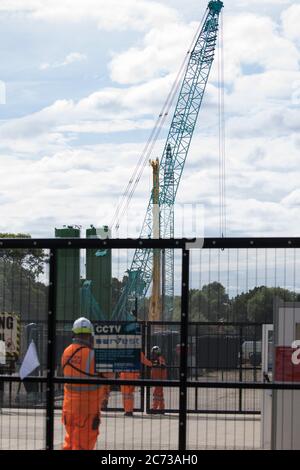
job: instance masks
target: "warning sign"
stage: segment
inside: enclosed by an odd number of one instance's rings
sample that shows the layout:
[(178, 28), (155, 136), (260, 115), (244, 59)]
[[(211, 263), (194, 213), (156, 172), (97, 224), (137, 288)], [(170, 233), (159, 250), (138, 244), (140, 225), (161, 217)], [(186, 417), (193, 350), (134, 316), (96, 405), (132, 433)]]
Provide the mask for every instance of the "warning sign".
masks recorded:
[(133, 371), (140, 371), (140, 357), (142, 346), (142, 338), (140, 325), (130, 323), (126, 324), (122, 323), (94, 323), (95, 338), (94, 342), (96, 369), (97, 372), (110, 372)]
[(0, 341), (4, 341), (5, 345), (6, 356), (10, 357), (11, 356), (18, 357), (20, 352), (20, 316), (16, 314), (3, 312), (4, 313), (0, 313)]

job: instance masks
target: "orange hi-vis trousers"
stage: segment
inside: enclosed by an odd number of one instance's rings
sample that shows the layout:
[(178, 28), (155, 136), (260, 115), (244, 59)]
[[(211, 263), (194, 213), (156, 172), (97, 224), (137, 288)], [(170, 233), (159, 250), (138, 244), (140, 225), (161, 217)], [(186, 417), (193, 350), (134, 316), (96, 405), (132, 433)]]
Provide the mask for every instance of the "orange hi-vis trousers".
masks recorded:
[[(99, 385), (87, 384), (71, 384), (65, 383), (64, 390), (64, 397), (62, 419), (66, 432), (63, 446), (63, 450), (93, 450), (96, 444), (97, 438), (99, 434), (101, 395), (101, 388)], [(64, 350), (62, 358), (62, 366), (65, 377), (72, 377), (85, 378), (94, 374), (95, 365), (94, 360), (94, 352), (91, 348), (74, 343)]]
[[(109, 398), (111, 389), (111, 386), (109, 385), (102, 385), (101, 388), (102, 399), (101, 400), (101, 409), (106, 409), (108, 405)], [(115, 373), (113, 372), (102, 372), (100, 375), (103, 377), (114, 379), (115, 377)]]
[[(165, 366), (165, 360), (161, 355), (158, 360), (152, 362), (153, 366), (151, 370), (151, 378), (155, 380), (166, 380), (167, 378), (167, 372)], [(153, 394), (153, 401), (152, 408), (155, 410), (164, 410), (165, 408), (164, 394), (163, 387), (161, 386), (156, 386), (158, 387), (154, 387)]]
[[(135, 386), (131, 385), (121, 385), (121, 391), (123, 399), (123, 405), (125, 412), (133, 412), (134, 404), (134, 396)], [(139, 379), (141, 373), (137, 372), (121, 372), (120, 375), (120, 379), (131, 380), (135, 380)]]
[(155, 387), (153, 391), (153, 403), (152, 408), (155, 410), (164, 410), (165, 408), (164, 396), (163, 387)]
[[(135, 386), (131, 385), (121, 385), (121, 389), (123, 400), (123, 405), (125, 412), (133, 412), (134, 404), (134, 396)], [(124, 380), (136, 380), (140, 378), (140, 371), (125, 371), (120, 373), (120, 378)], [(146, 358), (143, 352), (140, 353), (140, 359), (141, 363), (149, 367), (152, 367), (152, 362)]]
[(62, 420), (65, 426), (65, 438), (63, 446), (63, 450), (93, 450), (95, 447), (99, 433), (100, 415), (92, 414), (84, 415), (80, 414), (68, 413), (64, 412)]

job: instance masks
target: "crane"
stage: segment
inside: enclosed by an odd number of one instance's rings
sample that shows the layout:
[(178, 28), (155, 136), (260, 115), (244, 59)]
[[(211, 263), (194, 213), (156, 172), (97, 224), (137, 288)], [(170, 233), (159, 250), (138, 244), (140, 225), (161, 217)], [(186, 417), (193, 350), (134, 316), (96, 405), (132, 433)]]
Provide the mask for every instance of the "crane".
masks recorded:
[[(223, 7), (223, 2), (219, 0), (211, 0), (208, 4), (201, 30), (191, 51), (172, 120), (160, 162), (159, 187), (159, 221), (160, 231), (159, 236), (163, 238), (174, 238), (174, 204), (191, 141), (201, 106), (206, 86), (213, 61), (216, 45), (220, 14)], [(136, 249), (131, 266), (128, 272), (128, 281), (114, 309), (112, 316), (113, 320), (123, 320), (130, 319), (130, 312), (137, 298), (145, 296), (152, 282), (153, 270), (153, 250)], [(172, 318), (174, 293), (174, 251), (169, 249), (162, 253), (162, 281), (163, 297), (162, 301), (163, 319), (167, 320)], [(150, 238), (153, 234), (152, 220), (153, 216), (153, 207), (157, 193), (153, 187), (140, 235), (141, 238)]]

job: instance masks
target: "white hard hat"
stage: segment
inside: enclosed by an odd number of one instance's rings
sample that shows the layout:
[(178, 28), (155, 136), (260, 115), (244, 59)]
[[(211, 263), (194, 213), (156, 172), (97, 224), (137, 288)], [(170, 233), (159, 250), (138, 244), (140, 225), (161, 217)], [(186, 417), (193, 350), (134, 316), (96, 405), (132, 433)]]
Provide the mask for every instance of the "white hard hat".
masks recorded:
[(151, 352), (157, 354), (157, 355), (161, 355), (161, 350), (159, 346), (153, 346)]
[(84, 317), (79, 317), (81, 318), (76, 319), (73, 324), (72, 331), (75, 334), (94, 334), (94, 329), (92, 323), (88, 319)]

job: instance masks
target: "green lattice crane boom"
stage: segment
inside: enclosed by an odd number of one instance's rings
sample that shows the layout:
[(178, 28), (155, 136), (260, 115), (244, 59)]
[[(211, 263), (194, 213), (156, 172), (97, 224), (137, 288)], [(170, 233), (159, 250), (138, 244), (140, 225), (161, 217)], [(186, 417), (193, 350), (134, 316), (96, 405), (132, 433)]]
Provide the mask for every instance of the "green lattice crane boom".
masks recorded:
[[(213, 61), (216, 45), (220, 14), (223, 7), (223, 2), (219, 0), (209, 1), (203, 25), (190, 55), (167, 138), (160, 163), (160, 194), (159, 199), (160, 221), (160, 237), (165, 238), (174, 238), (174, 204), (191, 141), (201, 106), (206, 86)], [(129, 273), (128, 281), (113, 312), (113, 319), (125, 319), (132, 307), (134, 299), (146, 295), (152, 280), (152, 263), (153, 255), (152, 250), (136, 249)], [(168, 319), (172, 317), (174, 293), (174, 255), (173, 250), (167, 250), (164, 254), (162, 280), (164, 292), (163, 309), (164, 307), (163, 318)], [(152, 233), (153, 194), (151, 194), (141, 232), (141, 238), (150, 238)]]

